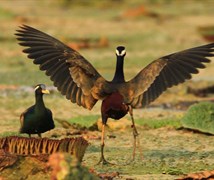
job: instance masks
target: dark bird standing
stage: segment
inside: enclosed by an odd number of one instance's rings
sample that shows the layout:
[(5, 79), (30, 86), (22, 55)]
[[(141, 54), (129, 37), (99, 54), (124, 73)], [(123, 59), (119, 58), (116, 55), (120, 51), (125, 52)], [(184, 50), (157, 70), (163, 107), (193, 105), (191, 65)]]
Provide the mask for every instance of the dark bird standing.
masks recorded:
[(49, 94), (49, 92), (46, 88), (44, 84), (38, 84), (35, 88), (35, 105), (32, 106), (25, 110), (20, 116), (20, 120), (21, 124), (20, 133), (27, 133), (31, 138), (31, 134), (38, 134), (39, 137), (41, 137), (41, 133), (43, 133), (52, 129), (55, 127), (54, 122), (52, 117), (52, 113), (50, 109), (46, 108), (43, 99), (43, 94)]
[(144, 107), (157, 98), (163, 92), (168, 88), (183, 82), (187, 79), (191, 79), (191, 74), (197, 74), (199, 68), (205, 68), (204, 63), (208, 63), (211, 61), (206, 57), (213, 57), (214, 48), (214, 43), (209, 44), (185, 50), (162, 57), (152, 62), (139, 72), (134, 78), (129, 81), (125, 81), (123, 69), (124, 58), (126, 54), (125, 47), (121, 46), (116, 48), (116, 54), (117, 60), (115, 74), (112, 81), (105, 80), (97, 71), (81, 54), (49, 35), (31, 27), (24, 25), (17, 31), (16, 35), (20, 45), (28, 47), (22, 51), (28, 54), (28, 58), (33, 59), (34, 64), (39, 65), (40, 70), (45, 71), (47, 76), (54, 82), (54, 84), (63, 95), (72, 102), (91, 110), (98, 100), (102, 100), (101, 112), (103, 125), (102, 128), (101, 151), (101, 158), (99, 162), (104, 164), (108, 162), (104, 159), (104, 131), (108, 118), (112, 118), (117, 120), (123, 117), (129, 112), (131, 115), (134, 139), (133, 160), (135, 156), (136, 140), (138, 133), (134, 123), (132, 109), (137, 108)]

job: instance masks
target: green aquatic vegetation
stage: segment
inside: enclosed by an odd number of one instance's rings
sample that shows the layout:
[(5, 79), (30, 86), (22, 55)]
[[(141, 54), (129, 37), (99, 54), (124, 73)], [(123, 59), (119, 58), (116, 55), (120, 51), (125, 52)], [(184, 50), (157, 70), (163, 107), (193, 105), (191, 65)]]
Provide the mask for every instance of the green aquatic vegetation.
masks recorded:
[[(135, 120), (136, 124), (141, 125), (139, 126), (144, 126), (153, 129), (155, 129), (168, 126), (168, 127), (172, 127), (177, 128), (181, 127), (180, 119), (178, 118), (173, 119), (169, 118), (165, 119), (157, 119), (153, 118), (155, 119), (137, 119)], [(88, 128), (92, 126), (96, 123), (100, 116), (98, 115), (90, 115), (86, 116), (81, 116), (75, 117), (71, 119), (68, 120), (69, 123), (74, 124), (74, 123), (78, 125), (84, 126), (84, 127)], [(117, 122), (116, 120), (115, 122)], [(130, 121), (131, 123), (131, 120)]]
[(180, 119), (178, 118), (173, 119), (169, 118), (170, 119), (166, 118), (168, 119), (138, 119), (136, 120), (136, 124), (137, 124), (148, 127), (148, 128), (155, 129), (168, 126), (168, 127), (172, 127), (177, 128), (181, 127)]
[(12, 131), (14, 132), (11, 131), (9, 132), (0, 133), (0, 137), (14, 136), (19, 136), (24, 137), (24, 135), (19, 134), (18, 130), (17, 132)]
[(183, 127), (190, 129), (197, 130), (206, 133), (214, 134), (214, 103), (210, 102), (202, 102), (191, 106), (188, 110), (184, 116), (181, 121)]
[(75, 124), (88, 128), (92, 126), (96, 123), (99, 117), (99, 115), (89, 115), (87, 116), (81, 116), (75, 117), (71, 119), (68, 120), (69, 123), (74, 124)]

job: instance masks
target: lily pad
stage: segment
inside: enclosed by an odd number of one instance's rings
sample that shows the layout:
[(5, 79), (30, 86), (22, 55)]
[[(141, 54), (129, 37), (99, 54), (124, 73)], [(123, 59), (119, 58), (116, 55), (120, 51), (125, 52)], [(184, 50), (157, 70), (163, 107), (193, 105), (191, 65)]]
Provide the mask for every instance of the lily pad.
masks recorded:
[(197, 130), (201, 132), (212, 134), (214, 134), (214, 103), (210, 102), (202, 102), (191, 106), (188, 110), (186, 114), (184, 116), (181, 121), (183, 127), (190, 129)]

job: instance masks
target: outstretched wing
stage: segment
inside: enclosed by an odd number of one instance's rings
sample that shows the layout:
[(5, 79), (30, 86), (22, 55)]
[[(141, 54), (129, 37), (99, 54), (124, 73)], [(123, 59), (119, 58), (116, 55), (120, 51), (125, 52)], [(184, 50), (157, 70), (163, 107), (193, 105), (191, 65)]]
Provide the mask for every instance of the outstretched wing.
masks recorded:
[(185, 50), (175, 53), (162, 57), (155, 61), (154, 61), (138, 73), (134, 78), (127, 82), (128, 86), (134, 89), (133, 94), (128, 100), (131, 105), (136, 108), (145, 106), (159, 97), (159, 95), (163, 93), (166, 89), (184, 82), (186, 80), (192, 78), (191, 74), (196, 74), (200, 71), (197, 70), (205, 68), (204, 63), (208, 63), (211, 61), (206, 57), (213, 57), (214, 47), (214, 43), (205, 45)]
[[(54, 84), (61, 93), (61, 94), (66, 95), (67, 99), (71, 100), (71, 102), (75, 103), (88, 109), (92, 109), (92, 108), (100, 97), (100, 96), (106, 94), (102, 90), (101, 86), (107, 82), (87, 60), (76, 51), (67, 46), (58, 40), (49, 35), (29, 26), (24, 25), (20, 27), (20, 28), (15, 35), (16, 35), (20, 45), (28, 48), (24, 49), (23, 52), (28, 54), (28, 58), (33, 59), (33, 63), (39, 65), (40, 70), (45, 71), (46, 73), (54, 83)], [(91, 91), (92, 89), (97, 91)]]

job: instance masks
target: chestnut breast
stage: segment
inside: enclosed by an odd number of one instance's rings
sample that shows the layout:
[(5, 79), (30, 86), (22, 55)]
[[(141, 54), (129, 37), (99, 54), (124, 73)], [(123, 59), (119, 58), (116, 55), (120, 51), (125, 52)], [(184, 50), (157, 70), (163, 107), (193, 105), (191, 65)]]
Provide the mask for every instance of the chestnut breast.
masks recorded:
[(125, 104), (123, 100), (123, 96), (120, 93), (116, 92), (114, 93), (113, 93), (107, 97), (102, 101), (101, 111), (102, 115), (103, 115), (107, 118), (109, 117), (117, 120), (121, 118), (127, 114), (128, 110), (128, 105)]

